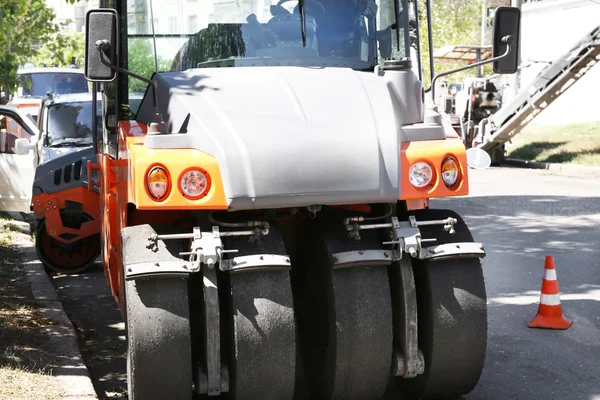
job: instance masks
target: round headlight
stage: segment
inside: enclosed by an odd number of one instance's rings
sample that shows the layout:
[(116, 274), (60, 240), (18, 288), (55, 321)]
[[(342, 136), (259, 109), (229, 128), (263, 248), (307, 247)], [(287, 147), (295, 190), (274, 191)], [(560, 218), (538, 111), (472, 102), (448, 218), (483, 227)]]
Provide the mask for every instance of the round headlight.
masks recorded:
[(433, 172), (431, 168), (427, 163), (423, 162), (417, 162), (410, 168), (409, 173), (409, 179), (412, 185), (418, 188), (426, 187), (431, 181), (433, 177)]
[(162, 200), (168, 193), (170, 185), (169, 178), (167, 172), (163, 168), (159, 166), (155, 166), (148, 172), (147, 179), (147, 185), (149, 194), (156, 200)]
[(179, 181), (179, 185), (182, 193), (185, 197), (192, 199), (197, 199), (203, 197), (208, 191), (210, 182), (208, 176), (202, 171), (198, 169), (191, 169), (183, 173)]
[(458, 181), (460, 173), (459, 166), (458, 162), (452, 157), (448, 157), (442, 162), (441, 169), (441, 173), (442, 179), (445, 185), (449, 188), (453, 187)]

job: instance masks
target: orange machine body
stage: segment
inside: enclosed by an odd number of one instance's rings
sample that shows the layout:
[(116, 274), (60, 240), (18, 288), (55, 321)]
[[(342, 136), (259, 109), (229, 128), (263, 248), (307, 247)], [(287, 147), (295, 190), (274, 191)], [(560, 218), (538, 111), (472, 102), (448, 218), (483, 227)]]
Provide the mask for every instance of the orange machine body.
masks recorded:
[[(32, 203), (34, 215), (37, 219), (44, 219), (47, 232), (53, 238), (58, 241), (65, 243), (72, 243), (89, 236), (99, 233), (100, 229), (100, 215), (101, 211), (98, 206), (98, 193), (89, 190), (87, 187), (80, 186), (53, 193), (42, 193), (32, 198)], [(82, 204), (83, 212), (93, 219), (82, 224), (80, 229), (73, 229), (64, 226), (60, 215), (60, 210), (67, 207), (66, 202), (73, 202)], [(69, 234), (66, 238), (62, 235)]]

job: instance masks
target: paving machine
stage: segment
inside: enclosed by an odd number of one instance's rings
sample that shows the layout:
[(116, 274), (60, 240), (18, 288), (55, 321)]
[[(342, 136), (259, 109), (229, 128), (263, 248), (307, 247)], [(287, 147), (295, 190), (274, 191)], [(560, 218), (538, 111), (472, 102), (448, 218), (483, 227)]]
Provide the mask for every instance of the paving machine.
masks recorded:
[[(107, 280), (126, 324), (128, 399), (184, 399), (212, 397), (232, 399), (343, 399), (424, 398), (458, 396), (470, 392), (478, 382), (484, 363), (487, 339), (486, 293), (480, 259), (486, 255), (482, 244), (475, 241), (462, 217), (452, 210), (430, 208), (430, 199), (467, 195), (469, 187), (465, 148), (459, 135), (443, 121), (435, 106), (424, 109), (425, 92), (420, 79), (419, 32), (409, 32), (409, 20), (417, 18), (417, 2), (402, 0), (330, 0), (150, 1), (106, 1), (86, 15), (86, 77), (101, 88), (103, 129), (94, 142), (98, 152), (102, 254)], [(515, 7), (497, 9), (493, 65), (500, 74), (515, 72), (520, 13)], [(139, 40), (151, 41), (157, 73), (143, 77), (128, 70), (129, 50)], [(136, 113), (130, 108), (128, 82), (134, 78), (147, 82), (147, 90)], [(425, 2), (429, 22), (431, 18), (429, 2)]]
[(480, 131), (480, 125), (501, 107), (502, 99), (499, 84), (496, 80), (497, 76), (482, 78), (466, 78), (464, 84), (464, 89), (456, 95), (455, 105), (457, 114), (461, 120), (460, 125), (460, 132), (466, 147), (469, 148), (474, 147), (473, 141), (478, 137)]

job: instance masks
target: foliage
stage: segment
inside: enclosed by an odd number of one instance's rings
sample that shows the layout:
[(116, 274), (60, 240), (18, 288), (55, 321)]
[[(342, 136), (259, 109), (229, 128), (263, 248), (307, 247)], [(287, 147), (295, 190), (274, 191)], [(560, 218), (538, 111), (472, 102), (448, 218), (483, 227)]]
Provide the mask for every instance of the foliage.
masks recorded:
[(26, 62), (36, 51), (36, 45), (46, 42), (51, 39), (51, 35), (58, 31), (58, 26), (52, 22), (55, 16), (54, 11), (46, 5), (45, 0), (3, 0), (0, 9), (0, 85), (9, 91), (14, 91), (17, 85), (17, 73), (18, 67)]
[(42, 66), (42, 65), (63, 67), (70, 66), (73, 58), (78, 67), (83, 68), (84, 64), (85, 50), (85, 34), (78, 32), (73, 33), (65, 32), (56, 32), (51, 37), (51, 39), (38, 49), (36, 55), (30, 61), (37, 66)]
[(215, 57), (221, 60), (239, 56), (244, 57), (246, 50), (245, 45), (241, 30), (241, 26), (237, 24), (232, 24), (228, 26), (216, 25), (211, 25), (199, 32), (199, 34), (190, 38), (187, 44), (181, 59), (180, 69), (194, 68), (200, 63), (208, 61)]
[[(155, 71), (156, 67), (154, 56), (152, 50), (152, 42), (146, 39), (135, 39), (129, 41), (128, 58), (128, 65), (130, 71), (149, 79)], [(146, 83), (134, 78), (129, 78), (129, 89), (133, 91), (139, 90), (143, 90), (147, 87)], [(170, 61), (158, 56), (158, 65), (159, 71), (165, 71), (170, 70)]]
[[(431, 11), (433, 46), (434, 50), (447, 45), (481, 45), (481, 25), (483, 0), (440, 0), (431, 2)], [(421, 0), (418, 4), (419, 16), (419, 31), (421, 38), (421, 53), (424, 87), (430, 87), (429, 49), (427, 32), (427, 17), (425, 1)], [(464, 66), (465, 64), (444, 63), (434, 62), (435, 74)], [(475, 68), (451, 75), (452, 81), (460, 81), (469, 76), (475, 76), (476, 72)], [(491, 66), (487, 65), (484, 69), (484, 76), (491, 72)]]

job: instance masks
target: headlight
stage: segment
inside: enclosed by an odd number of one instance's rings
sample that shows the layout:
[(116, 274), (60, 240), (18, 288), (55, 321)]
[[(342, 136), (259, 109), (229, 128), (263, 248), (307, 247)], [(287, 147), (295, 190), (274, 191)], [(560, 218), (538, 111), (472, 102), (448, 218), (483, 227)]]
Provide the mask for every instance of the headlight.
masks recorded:
[(460, 174), (459, 165), (457, 161), (452, 157), (448, 157), (442, 162), (441, 169), (441, 173), (442, 179), (445, 185), (449, 188), (453, 187), (458, 181)]
[(431, 181), (433, 177), (433, 172), (431, 168), (427, 163), (423, 162), (417, 162), (410, 168), (409, 173), (409, 179), (412, 185), (418, 188), (426, 187)]
[(194, 168), (186, 171), (182, 174), (179, 180), (179, 186), (182, 193), (185, 197), (195, 200), (201, 198), (207, 194), (210, 184), (210, 180), (207, 174), (203, 171), (199, 169)]
[(147, 179), (147, 186), (149, 194), (156, 200), (161, 200), (165, 198), (168, 194), (170, 186), (170, 182), (168, 174), (165, 169), (159, 166), (155, 166), (148, 172)]

